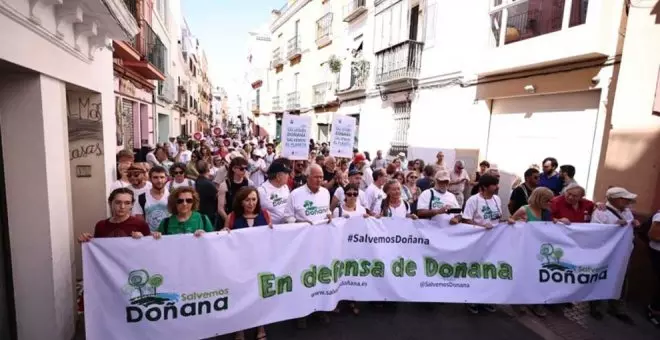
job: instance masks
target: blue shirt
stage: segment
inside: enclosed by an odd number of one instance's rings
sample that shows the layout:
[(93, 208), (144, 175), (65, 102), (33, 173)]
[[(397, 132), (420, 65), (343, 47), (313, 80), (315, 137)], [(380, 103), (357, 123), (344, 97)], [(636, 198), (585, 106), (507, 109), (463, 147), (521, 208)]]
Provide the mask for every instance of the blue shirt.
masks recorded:
[(556, 173), (553, 175), (548, 177), (545, 173), (541, 173), (538, 186), (547, 188), (553, 191), (555, 196), (559, 195), (562, 190), (563, 186), (563, 182), (560, 176)]

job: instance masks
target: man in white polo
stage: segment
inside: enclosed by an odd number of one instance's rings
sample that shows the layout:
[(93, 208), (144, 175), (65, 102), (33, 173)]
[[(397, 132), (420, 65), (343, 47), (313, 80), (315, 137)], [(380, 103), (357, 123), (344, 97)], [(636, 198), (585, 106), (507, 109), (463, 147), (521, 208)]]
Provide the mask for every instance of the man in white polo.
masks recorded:
[(310, 166), (309, 173), (306, 184), (292, 191), (290, 195), (284, 211), (284, 218), (287, 223), (306, 222), (312, 224), (326, 220), (331, 218), (330, 203), (330, 195), (328, 190), (321, 186), (323, 179), (323, 171), (320, 165), (315, 164)]
[[(630, 207), (635, 202), (637, 195), (621, 187), (612, 187), (607, 190), (606, 195), (607, 202), (604, 210), (598, 209), (594, 211), (591, 219), (591, 223), (618, 225), (622, 227), (639, 227), (639, 221), (635, 219)], [(598, 320), (602, 320), (604, 316), (603, 311), (606, 301), (609, 308), (609, 312), (618, 319), (627, 324), (634, 324), (633, 320), (627, 313), (624, 307), (623, 300), (618, 300), (596, 301), (590, 301), (590, 313), (592, 317)], [(623, 292), (627, 291), (627, 280), (624, 279)]]
[[(284, 212), (284, 218), (287, 223), (304, 222), (312, 224), (318, 224), (326, 220), (330, 221), (332, 217), (330, 208), (330, 195), (328, 190), (322, 186), (323, 178), (323, 171), (321, 166), (317, 164), (310, 165), (306, 184), (293, 190), (290, 194)], [(298, 328), (303, 329), (307, 327), (306, 318), (305, 317), (297, 319), (297, 324)], [(330, 319), (328, 313), (322, 312), (318, 314), (323, 323), (329, 323)]]

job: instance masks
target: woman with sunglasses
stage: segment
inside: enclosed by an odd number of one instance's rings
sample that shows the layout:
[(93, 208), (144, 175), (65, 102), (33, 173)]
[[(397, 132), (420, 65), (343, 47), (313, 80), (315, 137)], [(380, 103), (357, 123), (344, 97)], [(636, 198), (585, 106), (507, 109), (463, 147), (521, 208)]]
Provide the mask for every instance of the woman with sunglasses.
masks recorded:
[(161, 222), (157, 232), (152, 233), (154, 239), (158, 239), (163, 235), (167, 235), (188, 234), (193, 233), (195, 237), (199, 237), (206, 232), (213, 232), (213, 226), (210, 220), (205, 215), (201, 214), (197, 211), (199, 207), (199, 196), (192, 187), (180, 187), (172, 192), (168, 198), (168, 209), (172, 216), (164, 218)]
[(254, 186), (252, 182), (246, 176), (248, 165), (247, 159), (242, 157), (237, 157), (232, 159), (227, 169), (227, 176), (224, 182), (220, 183), (218, 189), (218, 210), (221, 220), (219, 225), (223, 225), (228, 218), (228, 214), (232, 212), (234, 199), (241, 188), (249, 186)]
[(170, 175), (172, 179), (167, 183), (167, 187), (169, 191), (173, 191), (175, 189), (183, 187), (189, 187), (194, 188), (195, 183), (194, 180), (188, 179), (185, 177), (186, 165), (183, 163), (174, 163), (170, 168)]
[(359, 189), (358, 185), (352, 183), (347, 185), (343, 189), (344, 202), (342, 202), (334, 209), (333, 213), (333, 217), (343, 217), (347, 218), (354, 217), (369, 217), (365, 208), (360, 204), (358, 204)]

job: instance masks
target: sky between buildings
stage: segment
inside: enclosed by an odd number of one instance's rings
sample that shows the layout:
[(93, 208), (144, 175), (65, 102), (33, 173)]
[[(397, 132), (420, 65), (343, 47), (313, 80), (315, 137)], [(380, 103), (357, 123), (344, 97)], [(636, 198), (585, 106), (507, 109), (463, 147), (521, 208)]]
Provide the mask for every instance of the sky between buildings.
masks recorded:
[(213, 86), (226, 86), (242, 76), (247, 58), (247, 48), (248, 32), (257, 28), (270, 20), (271, 9), (281, 8), (287, 0), (181, 0), (183, 13), (189, 25), (193, 35), (200, 39), (200, 44), (206, 52), (210, 68), (209, 72)]

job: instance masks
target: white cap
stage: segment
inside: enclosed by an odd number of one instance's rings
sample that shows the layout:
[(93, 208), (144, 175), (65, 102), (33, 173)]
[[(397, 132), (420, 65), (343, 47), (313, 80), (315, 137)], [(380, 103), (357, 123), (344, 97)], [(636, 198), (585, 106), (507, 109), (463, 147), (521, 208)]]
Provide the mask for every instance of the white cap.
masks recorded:
[(405, 153), (401, 152), (398, 154), (398, 157), (405, 157)]
[(440, 181), (450, 181), (450, 177), (449, 172), (448, 172), (444, 170), (439, 170), (435, 175), (435, 180)]
[(625, 189), (626, 188), (618, 187), (612, 187), (607, 190), (606, 195), (607, 198), (622, 198), (630, 200), (634, 200), (637, 198), (637, 194), (632, 193)]

